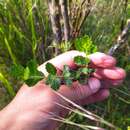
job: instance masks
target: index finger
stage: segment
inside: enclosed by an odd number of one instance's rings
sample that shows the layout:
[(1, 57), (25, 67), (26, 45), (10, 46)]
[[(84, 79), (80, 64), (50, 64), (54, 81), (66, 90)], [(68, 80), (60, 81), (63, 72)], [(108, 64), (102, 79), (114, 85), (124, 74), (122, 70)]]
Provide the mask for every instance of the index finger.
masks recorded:
[(116, 64), (116, 59), (111, 56), (105, 54), (100, 52), (95, 52), (97, 53), (94, 53), (88, 56), (90, 58), (91, 62), (91, 67), (96, 68), (110, 68), (115, 66)]
[(60, 56), (57, 56), (54, 58), (44, 63), (38, 67), (38, 70), (45, 74), (45, 75), (49, 75), (48, 74), (45, 68), (46, 63), (48, 63), (48, 62), (53, 64), (57, 69), (62, 70), (63, 70), (64, 65), (68, 65), (69, 67), (74, 68), (77, 66), (75, 65), (73, 60), (75, 56), (80, 56), (78, 55), (86, 57), (85, 56), (87, 55), (85, 53), (73, 50), (74, 51), (69, 51), (59, 55)]
[[(48, 75), (48, 74), (45, 68), (46, 63), (50, 62), (51, 63), (56, 67), (61, 70), (62, 70), (64, 65), (67, 65), (71, 67), (71, 68), (75, 68), (77, 66), (75, 65), (73, 60), (75, 56), (82, 56), (86, 57), (86, 54), (85, 53), (73, 50), (71, 51), (69, 51), (62, 54), (46, 62), (38, 67), (38, 70), (42, 72), (46, 75)], [(98, 53), (95, 53), (91, 55), (88, 56), (88, 57), (91, 61), (91, 66), (95, 68), (101, 67), (104, 68), (108, 68), (114, 66), (116, 64), (116, 60), (112, 57), (107, 55), (106, 54), (97, 52)]]

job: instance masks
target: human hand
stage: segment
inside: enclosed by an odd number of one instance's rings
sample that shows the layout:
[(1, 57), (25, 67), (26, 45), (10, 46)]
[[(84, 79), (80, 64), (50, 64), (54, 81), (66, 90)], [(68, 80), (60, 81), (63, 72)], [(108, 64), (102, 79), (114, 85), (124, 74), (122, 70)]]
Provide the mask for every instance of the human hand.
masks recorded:
[[(2, 122), (0, 122), (0, 129), (3, 130), (7, 130), (5, 129), (12, 130), (53, 130), (57, 127), (57, 122), (49, 119), (53, 117), (54, 116), (49, 113), (54, 113), (55, 115), (62, 116), (63, 116), (64, 109), (60, 107), (55, 103), (63, 104), (64, 106), (65, 101), (63, 100), (57, 95), (54, 92), (49, 86), (45, 85), (43, 81), (38, 82), (34, 87), (28, 87), (27, 85), (23, 85), (19, 91), (16, 96), (10, 104), (0, 112), (0, 117), (1, 115)], [(72, 87), (68, 87), (64, 85), (62, 85), (58, 91), (61, 94), (71, 100), (79, 104), (83, 105), (103, 100), (108, 97), (109, 93), (109, 86), (113, 85), (117, 85), (121, 83), (125, 77), (125, 73), (123, 69), (115, 67), (116, 63), (115, 59), (110, 56), (106, 55), (102, 53), (96, 53), (89, 56), (91, 60), (91, 67), (96, 68), (96, 72), (94, 73), (92, 78), (90, 78), (87, 85), (81, 85), (77, 82), (74, 82)], [(49, 61), (50, 62), (55, 66), (58, 68), (58, 72), (63, 69), (63, 65), (68, 65), (73, 68), (75, 65), (73, 62), (73, 58), (78, 55), (84, 55), (84, 54), (77, 51), (72, 51), (65, 53)], [(39, 67), (40, 68), (38, 69), (47, 74), (45, 71), (45, 63)]]

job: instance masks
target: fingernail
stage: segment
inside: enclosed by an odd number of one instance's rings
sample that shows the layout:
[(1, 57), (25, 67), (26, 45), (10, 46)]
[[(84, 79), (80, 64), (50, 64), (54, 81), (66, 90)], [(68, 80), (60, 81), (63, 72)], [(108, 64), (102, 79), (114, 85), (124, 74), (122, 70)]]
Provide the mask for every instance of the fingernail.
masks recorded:
[(97, 92), (100, 88), (101, 86), (100, 81), (98, 79), (94, 78), (90, 78), (88, 82), (90, 88), (92, 92), (93, 93)]
[(104, 64), (112, 64), (114, 62), (110, 59), (106, 59), (108, 60), (104, 60)]

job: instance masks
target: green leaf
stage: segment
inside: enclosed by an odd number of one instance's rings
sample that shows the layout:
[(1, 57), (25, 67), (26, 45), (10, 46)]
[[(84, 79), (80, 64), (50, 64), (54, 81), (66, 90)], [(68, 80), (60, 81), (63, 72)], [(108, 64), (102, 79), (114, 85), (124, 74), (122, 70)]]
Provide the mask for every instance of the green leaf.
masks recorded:
[(54, 75), (50, 74), (49, 74), (46, 80), (46, 84), (49, 85), (50, 84), (51, 86), (53, 79), (56, 77)]
[(60, 88), (61, 82), (60, 78), (56, 77), (55, 75), (49, 74), (46, 80), (46, 84), (51, 86), (52, 89), (57, 90)]
[(27, 65), (26, 70), (25, 68), (23, 78), (27, 85), (28, 84), (30, 86), (34, 85), (35, 84), (39, 81), (44, 78), (44, 75), (40, 72), (37, 70), (38, 65), (36, 60), (30, 60)]
[(75, 41), (75, 46), (76, 50), (78, 50), (82, 52), (85, 52), (86, 54), (87, 55), (93, 53), (97, 51), (97, 46), (93, 44), (92, 40), (91, 39), (91, 38), (86, 35), (80, 38), (77, 38)]
[(66, 78), (65, 83), (67, 86), (71, 86), (73, 82), (71, 79), (67, 79)]
[(37, 70), (37, 65), (38, 67), (36, 60), (31, 60), (27, 63), (27, 67), (25, 69), (23, 66), (16, 64), (18, 65), (13, 65), (11, 68), (11, 74), (13, 77), (23, 81), (25, 81), (26, 84), (30, 86), (34, 85), (35, 84), (40, 80), (44, 78), (44, 75), (40, 72)]
[(65, 78), (69, 78), (71, 76), (70, 69), (68, 65), (64, 65), (63, 72), (63, 77)]
[(85, 74), (86, 75), (90, 72), (88, 68), (79, 68), (79, 72), (82, 74)]
[(55, 90), (58, 90), (60, 88), (61, 82), (60, 78), (57, 77), (56, 76), (51, 84), (51, 88)]
[(89, 59), (82, 56), (78, 56), (74, 57), (74, 60), (75, 64), (80, 65), (78, 66), (82, 66), (89, 65), (87, 64), (91, 61)]
[(37, 61), (32, 59), (33, 60), (30, 60), (27, 64), (28, 67), (30, 72), (30, 75), (37, 75), (38, 72), (39, 74), (39, 71), (37, 69), (38, 66)]
[(46, 65), (46, 69), (49, 74), (56, 75), (57, 70), (56, 69), (54, 65), (50, 63), (47, 63)]
[(85, 75), (80, 75), (80, 78), (78, 80), (80, 84), (86, 84), (87, 82), (87, 76)]
[(70, 77), (74, 80), (75, 78), (76, 80), (76, 73), (77, 71), (72, 70), (70, 71), (71, 75)]
[(43, 79), (43, 76), (30, 76), (26, 81), (25, 79), (25, 83), (30, 86), (30, 87), (34, 85), (39, 81)]
[(26, 67), (24, 70), (23, 79), (25, 80), (29, 79), (30, 73), (29, 67)]
[(94, 73), (95, 71), (95, 69), (90, 69), (89, 67), (88, 71), (89, 75), (90, 73)]
[(80, 71), (76, 71), (75, 78), (76, 80), (80, 78), (81, 72)]
[(71, 81), (70, 76), (72, 79), (71, 74), (71, 71), (68, 65), (64, 65), (63, 72), (63, 78), (64, 82), (67, 86), (71, 86), (72, 84), (72, 80)]
[(16, 64), (18, 65), (13, 65), (11, 68), (10, 73), (14, 78), (18, 79), (22, 79), (24, 72), (24, 67), (22, 65)]

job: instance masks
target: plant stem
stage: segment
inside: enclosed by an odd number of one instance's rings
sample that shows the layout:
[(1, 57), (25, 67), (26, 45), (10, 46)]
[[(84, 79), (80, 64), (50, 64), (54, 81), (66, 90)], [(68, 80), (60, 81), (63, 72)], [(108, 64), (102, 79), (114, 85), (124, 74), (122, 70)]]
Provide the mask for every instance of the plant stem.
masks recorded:
[(14, 65), (17, 65), (16, 58), (12, 51), (12, 50), (6, 37), (4, 39), (6, 47), (7, 47), (9, 53)]
[(125, 44), (128, 39), (129, 34), (130, 30), (130, 18), (127, 22), (127, 24), (123, 31), (121, 33), (118, 37), (116, 43), (117, 44), (115, 44), (109, 49), (108, 54), (112, 56), (112, 54), (113, 56), (117, 49), (118, 49), (124, 44)]

